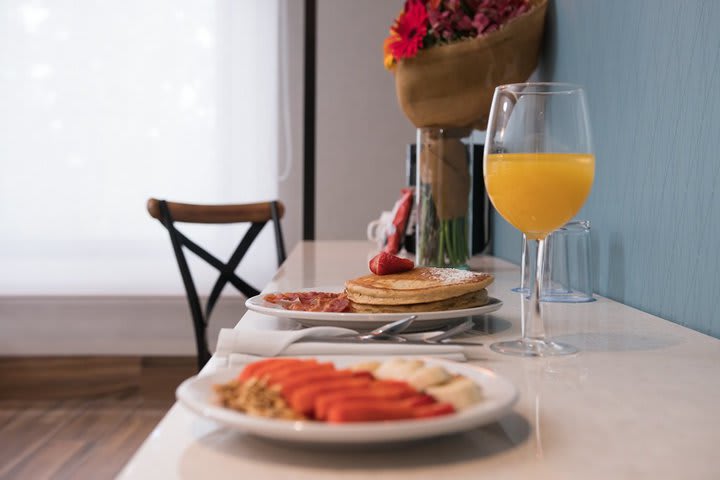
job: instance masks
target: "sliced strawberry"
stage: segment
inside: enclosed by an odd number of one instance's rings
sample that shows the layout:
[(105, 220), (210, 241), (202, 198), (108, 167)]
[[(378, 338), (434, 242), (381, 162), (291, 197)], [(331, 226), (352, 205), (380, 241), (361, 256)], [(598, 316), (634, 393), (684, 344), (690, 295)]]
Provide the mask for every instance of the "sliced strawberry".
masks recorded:
[(412, 270), (414, 267), (414, 262), (409, 259), (399, 257), (385, 252), (381, 252), (370, 260), (369, 265), (371, 272), (377, 275), (384, 275)]

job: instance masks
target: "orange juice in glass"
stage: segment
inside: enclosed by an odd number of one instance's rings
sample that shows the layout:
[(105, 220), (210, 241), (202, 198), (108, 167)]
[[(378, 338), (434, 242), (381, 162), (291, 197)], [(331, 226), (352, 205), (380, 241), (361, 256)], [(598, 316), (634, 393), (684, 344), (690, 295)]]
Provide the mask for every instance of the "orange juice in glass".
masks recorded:
[(543, 237), (568, 222), (581, 208), (590, 192), (594, 177), (594, 155), (573, 153), (512, 153), (510, 154), (489, 154), (485, 165), (485, 178), (488, 194), (497, 211), (511, 224), (532, 239)]
[[(489, 198), (499, 214), (526, 236), (526, 252), (535, 252), (529, 263), (531, 268), (529, 296), (523, 298), (520, 339), (492, 344), (490, 348), (501, 353), (525, 356), (547, 356), (573, 354), (578, 350), (573, 346), (552, 341), (546, 333), (540, 301), (540, 286), (542, 282), (546, 237), (577, 214), (587, 199), (594, 179), (595, 165), (584, 91), (576, 85), (549, 83), (525, 83), (499, 86), (495, 91), (486, 135), (484, 165), (484, 177)], [(527, 248), (532, 243), (538, 248)]]

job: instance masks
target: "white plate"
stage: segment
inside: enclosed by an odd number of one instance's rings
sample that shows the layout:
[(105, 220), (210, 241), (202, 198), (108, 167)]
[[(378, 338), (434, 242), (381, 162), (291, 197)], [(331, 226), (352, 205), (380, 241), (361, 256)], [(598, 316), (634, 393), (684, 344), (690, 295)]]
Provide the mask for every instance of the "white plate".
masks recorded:
[[(335, 326), (363, 330), (372, 329), (392, 321), (407, 317), (411, 313), (360, 313), (338, 312), (315, 312), (287, 310), (280, 305), (267, 302), (262, 298), (269, 293), (264, 293), (248, 299), (245, 304), (248, 309), (267, 315), (294, 319), (305, 326)], [(443, 326), (453, 319), (490, 313), (499, 309), (502, 305), (502, 301), (491, 297), (486, 305), (471, 308), (452, 310), (425, 312), (411, 312), (418, 317), (408, 329), (409, 332), (427, 330)], [(310, 291), (341, 292), (344, 287), (318, 287), (310, 289), (303, 289), (298, 291)]]
[[(479, 403), (460, 412), (443, 416), (425, 419), (343, 424), (330, 424), (321, 422), (280, 420), (249, 416), (214, 403), (212, 386), (234, 379), (243, 367), (225, 368), (208, 375), (191, 377), (183, 382), (175, 393), (180, 403), (198, 415), (214, 421), (224, 426), (241, 430), (262, 437), (285, 441), (313, 444), (361, 444), (405, 441), (467, 431), (492, 422), (507, 414), (517, 400), (518, 392), (511, 382), (489, 370), (446, 360), (420, 357), (429, 365), (440, 365), (450, 372), (463, 375), (475, 381), (482, 388), (483, 398)], [(324, 360), (334, 362), (339, 369), (372, 358), (317, 357)], [(391, 357), (374, 357), (381, 361)]]

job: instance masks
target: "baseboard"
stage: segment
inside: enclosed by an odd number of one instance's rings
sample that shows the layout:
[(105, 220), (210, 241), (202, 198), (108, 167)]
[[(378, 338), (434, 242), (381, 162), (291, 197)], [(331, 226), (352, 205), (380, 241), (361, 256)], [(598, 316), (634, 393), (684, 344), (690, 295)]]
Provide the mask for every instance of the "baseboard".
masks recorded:
[[(0, 297), (0, 356), (65, 355), (127, 355), (154, 356), (195, 355), (194, 336), (186, 298), (182, 296), (12, 296)], [(245, 312), (244, 297), (227, 295), (220, 300), (213, 313), (208, 330), (208, 338), (212, 350), (220, 328), (234, 327)]]

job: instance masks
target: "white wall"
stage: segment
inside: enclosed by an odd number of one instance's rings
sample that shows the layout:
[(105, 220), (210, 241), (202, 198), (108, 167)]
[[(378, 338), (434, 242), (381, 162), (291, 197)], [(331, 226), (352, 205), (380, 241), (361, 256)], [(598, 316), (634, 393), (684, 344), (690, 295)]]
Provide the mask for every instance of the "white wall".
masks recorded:
[(316, 239), (363, 239), (368, 221), (378, 217), (381, 211), (391, 209), (405, 183), (405, 145), (414, 142), (415, 130), (399, 109), (396, 101), (393, 75), (383, 68), (382, 44), (395, 17), (402, 7), (403, 1), (318, 0), (316, 148)]

